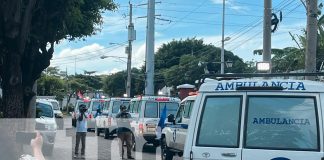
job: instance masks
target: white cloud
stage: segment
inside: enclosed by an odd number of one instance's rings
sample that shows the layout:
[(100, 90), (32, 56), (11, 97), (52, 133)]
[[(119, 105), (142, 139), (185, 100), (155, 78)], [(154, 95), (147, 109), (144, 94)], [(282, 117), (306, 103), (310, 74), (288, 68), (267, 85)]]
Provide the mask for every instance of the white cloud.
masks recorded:
[(101, 72), (97, 72), (93, 75), (110, 75), (116, 73), (120, 71), (121, 71), (123, 70), (116, 68), (114, 68), (110, 70), (99, 71)]
[[(126, 65), (125, 61), (126, 56), (125, 54), (125, 50), (123, 46), (119, 46), (105, 47), (95, 43), (90, 45), (75, 49), (68, 48), (64, 49), (59, 53), (54, 55), (53, 59), (51, 62), (51, 66), (59, 66), (62, 71), (67, 69), (69, 74), (76, 72), (83, 75), (84, 70), (89, 71), (93, 71), (105, 73), (104, 71), (110, 71), (108, 73), (114, 73), (114, 72), (126, 69)], [(99, 58), (103, 55), (112, 56), (104, 59)], [(125, 58), (115, 58), (117, 57), (125, 57)]]
[[(239, 12), (245, 12), (249, 10), (250, 9), (246, 6), (237, 4), (236, 2), (235, 4), (235, 0), (225, 0), (225, 5), (231, 9)], [(219, 4), (223, 4), (223, 0), (211, 0), (212, 2), (213, 3), (218, 5)]]

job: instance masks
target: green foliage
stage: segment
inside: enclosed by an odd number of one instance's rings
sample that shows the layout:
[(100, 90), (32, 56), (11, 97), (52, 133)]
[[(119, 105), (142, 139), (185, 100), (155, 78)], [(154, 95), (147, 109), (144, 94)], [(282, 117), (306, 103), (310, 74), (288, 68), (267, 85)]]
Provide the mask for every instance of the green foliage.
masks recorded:
[(304, 69), (305, 64), (304, 63), (305, 56), (304, 51), (297, 48), (292, 47), (288, 47), (281, 50), (274, 51), (272, 52), (273, 56), (272, 61), (272, 72), (275, 73), (285, 73), (296, 70)]
[[(220, 73), (220, 67), (221, 69), (220, 61), (220, 57), (221, 49), (211, 45), (207, 45), (203, 43), (203, 40), (199, 40), (192, 38), (193, 39), (179, 40), (180, 41), (174, 40), (167, 44), (163, 44), (158, 50), (155, 57), (156, 66), (155, 85), (155, 90), (160, 89), (164, 86), (175, 86), (186, 83), (194, 84), (195, 80), (198, 80), (203, 73), (204, 75), (204, 69), (205, 65), (200, 67), (198, 65), (199, 61), (205, 62), (209, 71), (216, 73)], [(244, 73), (247, 66), (242, 59), (235, 55), (231, 52), (225, 51), (225, 56), (224, 54), (225, 61), (233, 61), (233, 67), (229, 68), (225, 67), (225, 73)]]
[(64, 82), (63, 80), (56, 76), (46, 76), (44, 73), (39, 80), (37, 82), (37, 91), (38, 95), (43, 96), (56, 96), (57, 100), (62, 100), (64, 96), (64, 91), (65, 87)]
[(126, 90), (126, 78), (127, 73), (124, 71), (120, 72), (118, 72), (109, 76), (105, 79), (104, 80), (104, 84), (103, 88), (104, 92), (108, 94), (113, 97), (122, 97)]
[[(113, 10), (117, 8), (116, 4), (111, 0), (30, 0), (17, 0), (9, 1), (0, 1), (0, 57), (4, 63), (0, 63), (0, 75), (2, 82), (0, 87), (4, 89), (4, 93), (3, 105), (6, 109), (5, 117), (20, 118), (26, 117), (30, 102), (35, 93), (23, 92), (32, 88), (36, 80), (40, 77), (43, 70), (49, 66), (54, 52), (54, 45), (64, 39), (72, 40), (83, 39), (96, 33), (101, 30), (103, 20), (102, 13), (106, 10)], [(9, 84), (12, 78), (19, 80), (14, 86)], [(46, 89), (47, 94), (55, 94)]]
[[(318, 20), (318, 33), (317, 37), (316, 60), (316, 68), (319, 69), (320, 69), (321, 64), (324, 60), (324, 15), (321, 15)], [(297, 36), (299, 40), (300, 45), (301, 43), (301, 47), (303, 50), (303, 56), (301, 57), (296, 57), (299, 58), (304, 58), (300, 60), (305, 61), (305, 56), (304, 56), (306, 48), (307, 42), (307, 36), (306, 38), (307, 33), (305, 29), (303, 29), (303, 34)]]
[(74, 78), (81, 82), (89, 88), (89, 89), (94, 90), (98, 90), (102, 88), (103, 87), (102, 78), (99, 76), (93, 76), (83, 75), (79, 74), (81, 75), (76, 75)]

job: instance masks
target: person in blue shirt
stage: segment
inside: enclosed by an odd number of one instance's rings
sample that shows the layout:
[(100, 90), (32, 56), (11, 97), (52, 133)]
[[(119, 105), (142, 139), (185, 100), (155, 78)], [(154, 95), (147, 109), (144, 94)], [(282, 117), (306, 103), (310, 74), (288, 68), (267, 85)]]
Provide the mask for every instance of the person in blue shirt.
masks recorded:
[(99, 103), (96, 110), (96, 113), (94, 117), (95, 118), (100, 115), (101, 115), (101, 105)]
[(78, 154), (79, 146), (81, 140), (82, 145), (81, 152), (81, 158), (85, 158), (85, 144), (87, 129), (87, 122), (88, 114), (86, 113), (87, 109), (86, 105), (82, 104), (79, 107), (79, 113), (76, 114), (77, 119), (76, 126), (76, 138), (75, 149), (74, 158), (77, 158)]

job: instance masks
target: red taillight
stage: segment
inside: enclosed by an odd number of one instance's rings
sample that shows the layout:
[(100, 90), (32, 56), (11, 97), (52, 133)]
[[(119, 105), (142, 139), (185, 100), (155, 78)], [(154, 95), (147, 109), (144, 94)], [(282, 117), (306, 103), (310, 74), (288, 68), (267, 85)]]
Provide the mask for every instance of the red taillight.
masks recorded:
[(143, 133), (144, 131), (143, 123), (142, 125), (140, 122), (139, 127), (139, 133)]
[(92, 117), (92, 114), (89, 114), (89, 119), (93, 118)]

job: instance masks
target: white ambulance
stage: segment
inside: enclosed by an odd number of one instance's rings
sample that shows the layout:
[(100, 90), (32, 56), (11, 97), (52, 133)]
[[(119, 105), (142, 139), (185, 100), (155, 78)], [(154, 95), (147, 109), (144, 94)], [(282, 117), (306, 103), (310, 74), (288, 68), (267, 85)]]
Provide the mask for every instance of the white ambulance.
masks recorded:
[[(129, 112), (130, 112), (134, 120), (131, 122), (131, 126), (134, 133), (135, 139), (143, 142), (143, 140), (149, 143), (153, 143), (155, 146), (159, 145), (159, 141), (156, 138), (156, 128), (157, 126), (164, 107), (166, 107), (166, 115), (172, 114), (175, 115), (179, 107), (180, 102), (179, 98), (160, 96), (140, 96), (131, 100)], [(136, 145), (140, 143), (135, 142)]]
[(184, 160), (210, 159), (225, 160), (324, 160), (324, 139), (323, 132), (324, 110), (322, 110), (324, 103), (324, 83), (320, 82), (305, 80), (273, 79), (260, 79), (248, 79), (226, 80), (221, 81), (211, 80), (201, 85), (193, 109), (185, 145), (184, 154)]
[(118, 112), (119, 112), (120, 106), (122, 104), (128, 107), (131, 98), (125, 98), (113, 97), (105, 100), (106, 104), (106, 107), (104, 107), (103, 112), (103, 114), (97, 117), (96, 118), (96, 123), (95, 127), (96, 127), (95, 131), (97, 135), (98, 137), (102, 131), (104, 134), (105, 139), (107, 139), (111, 136), (116, 133), (117, 123), (115, 118)]
[(190, 120), (191, 113), (194, 102), (196, 98), (196, 95), (191, 95), (182, 100), (179, 108), (174, 119), (170, 117), (168, 117), (168, 122), (165, 127), (162, 131), (161, 140), (161, 159), (164, 160), (172, 160), (174, 155), (178, 155), (181, 157), (183, 154), (184, 146), (187, 134), (188, 129), (188, 125)]

